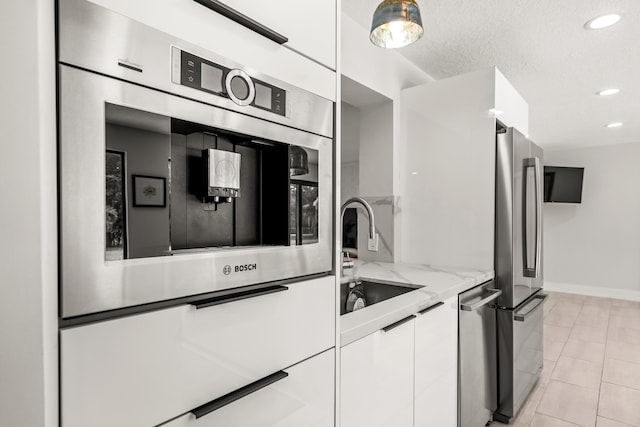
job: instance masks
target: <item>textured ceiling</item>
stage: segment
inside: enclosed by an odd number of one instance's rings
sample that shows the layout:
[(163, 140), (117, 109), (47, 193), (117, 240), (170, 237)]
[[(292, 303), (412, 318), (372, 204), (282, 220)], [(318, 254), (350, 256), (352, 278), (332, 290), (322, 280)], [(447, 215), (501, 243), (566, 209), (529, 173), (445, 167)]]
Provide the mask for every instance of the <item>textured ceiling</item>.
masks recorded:
[[(418, 42), (397, 50), (437, 80), (496, 65), (530, 105), (530, 138), (545, 148), (562, 148), (634, 142), (640, 143), (640, 0), (562, 0), (486, 0), (482, 1), (462, 0), (418, 0), (426, 33)], [(369, 30), (372, 14), (379, 0), (342, 0), (342, 11)], [(618, 13), (623, 17), (617, 25), (601, 30), (584, 30), (584, 23), (594, 17), (606, 13)], [(619, 87), (622, 93), (608, 97), (597, 97), (594, 92), (608, 87)], [(603, 125), (620, 120), (625, 126), (609, 130)]]

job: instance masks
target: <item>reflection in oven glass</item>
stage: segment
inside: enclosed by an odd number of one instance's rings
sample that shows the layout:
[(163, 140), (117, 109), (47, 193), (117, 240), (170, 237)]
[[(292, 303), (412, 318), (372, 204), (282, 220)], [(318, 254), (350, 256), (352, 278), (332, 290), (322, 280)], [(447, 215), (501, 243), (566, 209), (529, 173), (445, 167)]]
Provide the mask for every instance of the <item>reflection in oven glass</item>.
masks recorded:
[(290, 186), (290, 241), (292, 245), (298, 245), (318, 243), (318, 188), (317, 183), (305, 181), (292, 180)]
[(296, 245), (298, 244), (297, 240), (299, 223), (298, 220), (299, 214), (298, 191), (298, 186), (294, 184), (290, 184), (289, 214), (290, 221), (290, 225), (289, 229), (290, 233), (290, 245)]
[[(302, 245), (318, 242), (318, 151), (273, 141), (259, 141), (254, 137), (130, 108), (106, 103), (105, 109), (106, 148), (105, 153), (105, 257), (107, 261), (172, 255), (180, 253), (233, 247)], [(305, 164), (292, 176), (290, 153), (303, 151)], [(233, 188), (226, 180), (230, 175), (235, 179)], [(228, 158), (237, 159), (234, 163), (226, 162)]]
[(106, 229), (106, 249), (105, 258), (107, 261), (114, 260), (120, 260), (126, 258), (125, 253), (125, 223), (124, 181), (125, 173), (124, 169), (125, 161), (124, 152), (110, 151), (106, 151), (106, 207), (105, 211)]
[(318, 242), (318, 189), (317, 185), (301, 185), (301, 195), (302, 217), (301, 226), (302, 240), (302, 244), (314, 243)]

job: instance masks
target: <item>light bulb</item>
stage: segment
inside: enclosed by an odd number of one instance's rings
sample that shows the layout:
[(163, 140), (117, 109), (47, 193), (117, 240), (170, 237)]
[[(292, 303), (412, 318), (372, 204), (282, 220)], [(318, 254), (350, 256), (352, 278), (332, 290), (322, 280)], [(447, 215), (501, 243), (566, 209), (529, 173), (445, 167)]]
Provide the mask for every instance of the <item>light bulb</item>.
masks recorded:
[(620, 15), (614, 14), (606, 14), (608, 15), (603, 15), (592, 19), (585, 24), (585, 29), (600, 29), (608, 27), (615, 24), (621, 19)]

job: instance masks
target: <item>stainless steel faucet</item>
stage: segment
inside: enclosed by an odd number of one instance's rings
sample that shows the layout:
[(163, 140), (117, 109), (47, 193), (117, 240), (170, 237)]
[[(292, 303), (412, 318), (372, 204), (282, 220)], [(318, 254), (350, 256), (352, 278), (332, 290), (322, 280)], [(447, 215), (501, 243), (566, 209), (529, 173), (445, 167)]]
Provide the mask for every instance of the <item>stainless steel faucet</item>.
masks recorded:
[[(340, 225), (341, 233), (340, 231), (341, 240), (342, 242), (342, 231), (344, 214), (348, 206), (354, 203), (357, 203), (364, 207), (367, 213), (369, 224), (369, 230), (368, 249), (371, 251), (378, 251), (378, 237), (375, 231), (375, 220), (373, 211), (369, 203), (360, 197), (352, 197), (345, 201), (341, 208), (340, 217)], [(347, 268), (353, 268), (354, 264), (347, 254), (347, 258), (343, 260), (342, 264), (343, 270)]]

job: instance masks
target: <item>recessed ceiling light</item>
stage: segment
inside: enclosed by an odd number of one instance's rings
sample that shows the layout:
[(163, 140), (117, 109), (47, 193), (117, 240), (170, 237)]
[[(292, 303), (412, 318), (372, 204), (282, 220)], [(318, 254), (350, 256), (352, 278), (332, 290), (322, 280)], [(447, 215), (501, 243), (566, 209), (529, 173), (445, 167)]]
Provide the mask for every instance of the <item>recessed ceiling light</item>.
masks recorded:
[(621, 19), (620, 15), (614, 14), (606, 14), (608, 15), (603, 15), (592, 19), (585, 24), (585, 29), (600, 29), (608, 27), (617, 23)]
[(494, 116), (498, 116), (503, 114), (505, 112), (503, 111), (492, 108), (488, 110), (489, 114)]
[(621, 122), (614, 122), (606, 125), (607, 128), (615, 128), (620, 127), (624, 124)]
[(606, 89), (598, 91), (596, 94), (602, 96), (607, 96), (616, 94), (620, 92), (620, 89), (614, 88), (609, 88), (611, 89)]

